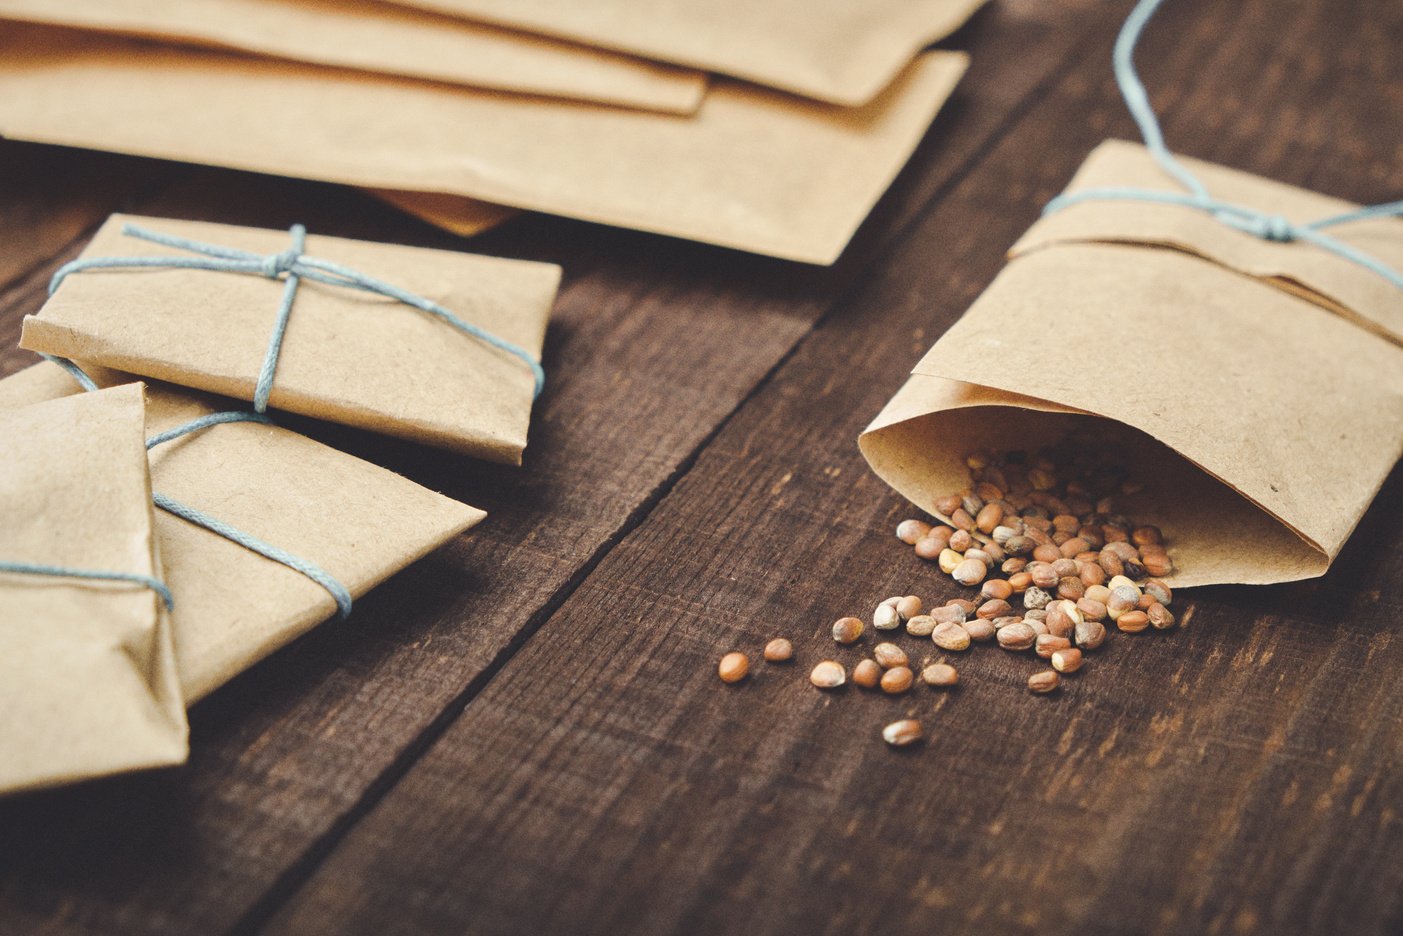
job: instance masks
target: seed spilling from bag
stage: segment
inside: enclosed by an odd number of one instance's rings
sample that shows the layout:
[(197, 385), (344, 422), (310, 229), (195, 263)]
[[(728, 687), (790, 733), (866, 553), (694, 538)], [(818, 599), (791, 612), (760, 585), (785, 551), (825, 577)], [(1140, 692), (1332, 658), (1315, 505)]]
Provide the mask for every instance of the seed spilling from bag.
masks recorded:
[(894, 747), (905, 747), (919, 742), (923, 736), (922, 728), (919, 722), (913, 719), (904, 719), (887, 725), (882, 732), (883, 739), (890, 745)]
[(749, 671), (749, 659), (744, 653), (736, 652), (729, 652), (722, 657), (718, 666), (718, 674), (724, 683), (736, 683), (744, 679)]

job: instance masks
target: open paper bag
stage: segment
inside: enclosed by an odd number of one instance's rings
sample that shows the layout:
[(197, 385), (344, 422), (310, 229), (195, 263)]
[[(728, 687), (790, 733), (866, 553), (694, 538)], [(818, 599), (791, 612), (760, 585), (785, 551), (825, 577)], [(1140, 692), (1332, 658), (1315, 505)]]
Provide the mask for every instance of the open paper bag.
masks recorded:
[[(536, 382), (525, 362), (414, 308), (358, 290), (304, 280), (298, 290), (269, 399), (272, 407), (437, 445), (495, 461), (519, 465), (525, 445)], [(284, 285), (261, 276), (193, 269), (113, 269), (70, 274), (37, 315), (26, 317), (20, 346), (246, 400), (252, 399)], [(561, 272), (553, 265), (312, 235), (307, 240), (307, 255), (340, 263), (438, 302), (470, 322), (538, 357)], [(289, 233), (224, 225), (116, 215), (101, 228), (81, 257), (190, 256), (190, 252), (124, 235), (122, 225), (133, 221), (156, 232), (267, 255), (287, 249)]]
[[(1114, 435), (1147, 488), (1125, 511), (1164, 530), (1176, 571), (1170, 584), (1275, 583), (1323, 575), (1403, 452), (1403, 292), (1371, 272), (1308, 244), (1267, 243), (1179, 206), (1086, 201), (1045, 217), (1015, 245), (1009, 264), (963, 317), (939, 340), (859, 440), (862, 451), (877, 474), (920, 507), (969, 484), (964, 458), (973, 451), (1036, 447), (1077, 431)], [(1219, 198), (1301, 221), (1347, 211), (1346, 203), (1235, 171), (1183, 159)], [(1111, 141), (1094, 152), (1069, 189), (1127, 186), (1173, 189), (1139, 145)], [(1403, 221), (1378, 219), (1340, 227), (1336, 237), (1395, 267), (1403, 266)]]
[[(280, 427), (244, 422), (213, 426), (150, 450), (150, 477), (155, 490), (322, 568), (356, 597), (480, 521), (485, 513), (429, 490), (394, 473)], [(327, 590), (308, 577), (199, 526), (158, 509), (155, 516), (155, 535), (167, 585), (175, 597), (172, 622), (179, 679), (185, 702), (191, 703), (336, 612), (336, 604)], [(42, 363), (0, 381), (0, 412), (39, 401), (81, 393), (77, 383), (57, 365)], [(148, 389), (147, 436), (230, 406), (193, 392), (157, 383)], [(88, 372), (103, 385), (129, 381), (128, 376), (87, 365)], [(46, 526), (53, 524), (47, 509), (38, 512)]]
[[(0, 793), (54, 785), (121, 772), (180, 763), (187, 757), (187, 728), (172, 647), (170, 623), (161, 595), (139, 582), (0, 572)], [(5, 453), (0, 469), (0, 559), (32, 565), (160, 578), (147, 465), (142, 385), (127, 386), (0, 412), (0, 433)]]
[(581, 100), (681, 114), (693, 113), (706, 91), (703, 73), (611, 52), (380, 3), (346, 3), (311, 0), (67, 0), (0, 0), (0, 18), (127, 34), (233, 49), (296, 61), (405, 76), (487, 89)]

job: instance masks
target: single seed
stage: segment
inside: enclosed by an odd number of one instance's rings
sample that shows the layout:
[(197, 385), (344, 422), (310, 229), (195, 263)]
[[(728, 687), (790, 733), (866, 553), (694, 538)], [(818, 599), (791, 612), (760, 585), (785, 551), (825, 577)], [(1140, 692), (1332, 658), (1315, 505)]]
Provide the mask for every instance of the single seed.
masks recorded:
[(1052, 522), (1054, 529), (1060, 532), (1074, 533), (1081, 525), (1079, 519), (1075, 516), (1065, 513), (1052, 517)]
[(1012, 537), (1002, 544), (1003, 548), (1011, 555), (1018, 556), (1025, 556), (1031, 552), (1035, 545), (1031, 538), (1024, 534), (1020, 534)]
[(1045, 591), (1049, 589), (1055, 589), (1061, 580), (1049, 563), (1040, 563), (1030, 567), (1029, 570), (1033, 585)]
[(989, 579), (984, 582), (981, 588), (981, 596), (987, 599), (993, 599), (1006, 600), (1012, 596), (1014, 589), (1009, 580), (999, 579)]
[(965, 561), (977, 560), (986, 566), (986, 575), (987, 573), (987, 568), (996, 564), (993, 555), (986, 550), (975, 546), (965, 551)]
[(932, 610), (929, 616), (934, 620), (936, 626), (946, 623), (963, 623), (967, 617), (965, 609), (958, 605), (947, 605)]
[(823, 661), (816, 665), (812, 671), (810, 677), (811, 683), (821, 689), (832, 689), (842, 686), (846, 680), (846, 673), (842, 665), (834, 661)]
[(1072, 648), (1072, 641), (1066, 637), (1050, 633), (1045, 635), (1039, 635), (1035, 640), (1034, 648), (1036, 655), (1045, 659), (1050, 658), (1055, 651)]
[(1047, 613), (1045, 608), (1041, 609), (1034, 609), (1025, 611), (1022, 617), (1026, 620), (1033, 621), (1044, 621)]
[(869, 689), (874, 688), (878, 685), (883, 671), (876, 661), (871, 659), (864, 659), (855, 665), (852, 674), (852, 682), (862, 688)]
[(951, 573), (953, 578), (962, 585), (972, 586), (982, 581), (987, 573), (987, 568), (984, 563), (976, 559), (965, 559)]
[(904, 719), (889, 724), (883, 729), (882, 734), (884, 741), (893, 747), (901, 748), (915, 744), (922, 740), (923, 734), (922, 728), (919, 722), (913, 719)]
[(967, 617), (972, 616), (976, 609), (977, 605), (971, 600), (962, 598), (955, 598), (946, 602), (946, 606), (958, 607), (962, 609)]
[(1166, 555), (1160, 555), (1151, 554), (1142, 557), (1141, 562), (1146, 572), (1152, 576), (1159, 577), (1172, 574), (1174, 567), (1172, 560)]
[(929, 637), (937, 623), (932, 615), (918, 615), (909, 619), (906, 624), (906, 632), (910, 635), (916, 637)]
[(955, 570), (964, 560), (963, 554), (947, 547), (939, 553), (938, 560), (938, 565), (941, 571), (946, 574), (952, 574)]
[(987, 503), (993, 501), (1000, 501), (1004, 499), (1004, 491), (997, 485), (989, 482), (986, 480), (977, 484), (974, 489), (975, 495), (981, 498)]
[(724, 683), (737, 683), (746, 677), (749, 671), (749, 658), (742, 652), (731, 652), (726, 654), (721, 658), (718, 668), (718, 674)]
[(864, 629), (863, 621), (854, 617), (843, 617), (836, 621), (832, 628), (833, 639), (840, 644), (852, 644), (860, 638)]
[(1144, 585), (1143, 592), (1150, 595), (1166, 607), (1172, 603), (1172, 592), (1169, 586), (1163, 582), (1157, 579), (1150, 579)]
[(1077, 646), (1085, 650), (1093, 650), (1099, 648), (1105, 641), (1107, 634), (1106, 628), (1100, 621), (1092, 620), (1086, 620), (1081, 624), (1077, 625), (1074, 636), (1074, 641)]
[(1111, 593), (1109, 588), (1103, 585), (1097, 585), (1088, 588), (1084, 597), (1088, 599), (1096, 601), (1104, 605), (1109, 598)]
[(1013, 592), (1021, 594), (1027, 591), (1032, 585), (1032, 578), (1030, 574), (1025, 571), (1018, 571), (1009, 575), (1008, 582)]
[(1085, 595), (1085, 586), (1079, 577), (1069, 576), (1061, 579), (1058, 586), (1057, 591), (1060, 598), (1070, 600), (1074, 602)]
[(962, 497), (962, 507), (973, 519), (983, 509), (984, 503), (982, 499), (972, 493), (966, 492)]
[(997, 504), (988, 503), (978, 513), (975, 519), (975, 526), (982, 532), (989, 534), (1001, 523), (1004, 515), (1004, 509)]
[(959, 677), (956, 668), (948, 664), (936, 663), (925, 667), (922, 672), (922, 679), (928, 685), (934, 687), (947, 687), (956, 685)]
[(1148, 612), (1149, 608), (1158, 602), (1151, 596), (1142, 593), (1137, 602), (1136, 609)]
[(949, 514), (950, 520), (955, 527), (959, 530), (970, 532), (975, 529), (974, 517), (970, 513), (963, 505)]
[(936, 626), (931, 635), (933, 642), (943, 649), (956, 652), (966, 650), (970, 646), (971, 640), (970, 634), (963, 625), (955, 623), (943, 623)]
[(1038, 634), (1031, 625), (1026, 622), (1020, 622), (1009, 625), (998, 630), (996, 635), (999, 645), (1005, 649), (1013, 651), (1021, 651), (1032, 647)]
[(1023, 603), (1026, 609), (1038, 609), (1046, 607), (1052, 599), (1050, 595), (1041, 588), (1035, 586), (1027, 588), (1023, 595)]
[(793, 647), (790, 640), (783, 638), (775, 638), (767, 643), (763, 652), (763, 657), (767, 662), (776, 663), (789, 661), (793, 655)]
[(1137, 598), (1140, 593), (1140, 589), (1135, 584), (1133, 580), (1124, 575), (1118, 575), (1111, 578), (1107, 584), (1113, 593), (1119, 588), (1128, 588), (1132, 590)]
[(890, 604), (882, 604), (876, 609), (873, 616), (873, 625), (878, 631), (895, 630), (901, 626), (901, 617), (895, 606)]
[(1004, 561), (1001, 565), (1001, 571), (1005, 574), (1011, 576), (1024, 573), (1027, 564), (1027, 560), (1022, 558), (1011, 558)]
[(1081, 561), (1079, 565), (1078, 575), (1085, 586), (1089, 589), (1093, 587), (1102, 585), (1106, 579), (1106, 574), (1099, 564), (1091, 561)]
[(1152, 545), (1157, 545), (1162, 543), (1162, 536), (1161, 531), (1156, 527), (1151, 525), (1147, 525), (1138, 528), (1133, 531), (1131, 535), (1131, 539), (1137, 546)]
[(1025, 618), (1025, 623), (1034, 631), (1035, 635), (1041, 635), (1048, 634), (1050, 631), (1044, 620), (1040, 619), (1029, 618)]
[(922, 610), (922, 603), (919, 597), (913, 595), (909, 595), (901, 598), (894, 603), (895, 608), (903, 621), (920, 614)]
[(1175, 616), (1163, 604), (1156, 602), (1145, 612), (1150, 623), (1154, 628), (1163, 630), (1173, 627), (1175, 623)]
[(876, 645), (873, 649), (873, 659), (884, 669), (908, 665), (909, 659), (906, 653), (898, 646), (887, 641)]
[(1124, 612), (1116, 620), (1117, 625), (1120, 630), (1129, 633), (1137, 633), (1144, 630), (1149, 624), (1149, 619), (1146, 612), (1137, 610)]
[(980, 605), (976, 612), (976, 616), (989, 621), (999, 617), (1007, 616), (1013, 613), (1013, 609), (1007, 601), (1000, 599), (992, 599)]
[(919, 558), (930, 560), (936, 560), (948, 544), (948, 540), (933, 536), (927, 536), (915, 544), (914, 551)]
[(956, 530), (952, 534), (949, 540), (949, 548), (958, 552), (963, 553), (974, 546), (975, 541), (971, 534), (965, 530)]
[(1124, 567), (1122, 560), (1108, 548), (1104, 548), (1099, 554), (1097, 562), (1107, 577), (1115, 577), (1123, 575)]
[(976, 618), (963, 624), (964, 629), (972, 641), (983, 642), (993, 638), (996, 630), (994, 623)]
[(1100, 621), (1106, 617), (1107, 610), (1104, 602), (1085, 596), (1076, 602), (1076, 606), (1084, 618)]
[(1050, 661), (1052, 667), (1060, 673), (1071, 673), (1080, 669), (1084, 661), (1083, 652), (1079, 649), (1072, 647), (1057, 650), (1051, 654)]
[(1047, 694), (1056, 690), (1060, 683), (1060, 674), (1054, 670), (1046, 670), (1034, 674), (1028, 678), (1028, 687), (1030, 691), (1039, 694)]
[(948, 516), (962, 507), (962, 499), (957, 493), (939, 498), (935, 501), (935, 506), (938, 513)]
[(1038, 562), (1052, 563), (1062, 558), (1061, 553), (1059, 548), (1051, 543), (1036, 546), (1032, 553), (1032, 558)]
[[(985, 622), (991, 624), (996, 631), (1012, 624), (1021, 623), (1025, 618), (1013, 613), (1012, 615), (996, 618), (991, 621)], [(983, 619), (975, 619), (975, 621), (967, 622), (966, 627), (971, 623), (975, 623)], [(1027, 612), (1030, 615), (1034, 612)]]
[(930, 524), (918, 519), (907, 519), (898, 524), (896, 531), (896, 538), (909, 545), (915, 545), (929, 534), (932, 528)]
[(880, 686), (883, 692), (890, 694), (901, 694), (910, 689), (914, 679), (912, 671), (907, 666), (897, 666), (886, 671), (880, 679)]
[(1011, 526), (1005, 525), (999, 525), (994, 528), (990, 535), (997, 544), (1003, 546), (1013, 537), (1019, 535), (1017, 529)]

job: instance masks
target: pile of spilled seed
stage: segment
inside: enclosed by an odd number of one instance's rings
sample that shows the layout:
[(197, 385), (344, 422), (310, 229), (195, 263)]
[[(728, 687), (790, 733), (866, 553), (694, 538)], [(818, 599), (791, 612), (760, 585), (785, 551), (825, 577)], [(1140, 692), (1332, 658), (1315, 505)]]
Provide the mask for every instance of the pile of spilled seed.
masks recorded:
[[(1083, 671), (1086, 655), (1099, 649), (1110, 636), (1109, 624), (1124, 635), (1174, 627), (1171, 590), (1160, 578), (1174, 571), (1159, 528), (1138, 524), (1118, 510), (1118, 500), (1139, 490), (1112, 457), (1064, 448), (968, 458), (972, 487), (936, 500), (930, 512), (936, 523), (910, 518), (897, 526), (896, 537), (959, 584), (979, 591), (977, 597), (952, 599), (928, 610), (917, 595), (894, 596), (880, 603), (871, 615), (872, 628), (885, 638), (908, 637), (931, 641), (941, 651), (959, 655), (979, 643), (994, 643), (1010, 653), (1030, 652), (1047, 663), (1026, 680), (1030, 693), (1056, 693), (1064, 676)], [(850, 681), (861, 688), (899, 696), (918, 681), (934, 689), (946, 690), (960, 682), (958, 670), (945, 658), (923, 666), (917, 678), (908, 653), (890, 639), (882, 639), (849, 671), (842, 663), (826, 658), (812, 668), (809, 681), (820, 690), (834, 690)], [(925, 734), (918, 720), (904, 719), (883, 728), (886, 743), (900, 748), (919, 742)], [(832, 624), (832, 640), (852, 647), (863, 640), (867, 624), (857, 617), (844, 616)], [(733, 651), (722, 658), (718, 674), (727, 684), (742, 681), (749, 672), (749, 658)], [(767, 663), (787, 663), (794, 658), (793, 644), (777, 637), (763, 649)]]

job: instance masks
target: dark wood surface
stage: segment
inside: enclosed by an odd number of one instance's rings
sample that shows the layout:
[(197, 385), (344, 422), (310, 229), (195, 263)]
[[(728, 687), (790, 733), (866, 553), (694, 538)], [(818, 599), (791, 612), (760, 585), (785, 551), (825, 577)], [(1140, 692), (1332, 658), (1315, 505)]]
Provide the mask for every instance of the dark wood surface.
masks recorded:
[[(920, 355), (997, 273), (1002, 253), (1101, 138), (1134, 134), (1108, 73), (1109, 48), (1127, 2), (998, 0), (948, 44), (974, 54), (972, 71), (841, 263), (827, 271), (556, 219), (525, 217), (467, 243), (439, 233), (355, 193), (331, 186), (0, 142), (0, 341), (9, 349), (54, 267), (74, 254), (113, 209), (276, 226), (299, 220), (322, 232), (560, 261), (567, 275), (545, 354), (549, 374), (523, 470), (487, 466), (345, 431), (319, 430), (327, 439), (490, 511), (487, 523), (365, 597), (348, 623), (326, 625), (230, 684), (192, 711), (193, 754), (187, 767), (0, 801), (0, 933), (128, 933), (964, 932), (1403, 933), (1403, 474), (1397, 471), (1326, 579), (1284, 587), (1199, 589), (1179, 598), (1185, 628), (1114, 644), (1055, 698), (1030, 698), (1021, 687), (1032, 664), (990, 649), (968, 656), (957, 692), (892, 698), (815, 692), (803, 678), (831, 621), (900, 591), (945, 598), (957, 592), (890, 537), (910, 508), (865, 469), (854, 440)], [(1403, 176), (1403, 9), (1395, 0), (1175, 0), (1143, 43), (1141, 65), (1176, 149), (1360, 202), (1397, 197)], [(745, 685), (723, 688), (713, 670), (720, 653), (780, 634), (796, 640), (799, 667), (760, 667)], [(924, 718), (929, 743), (899, 754), (883, 746), (877, 730), (901, 712)], [(29, 354), (5, 350), (0, 374), (28, 365)]]

